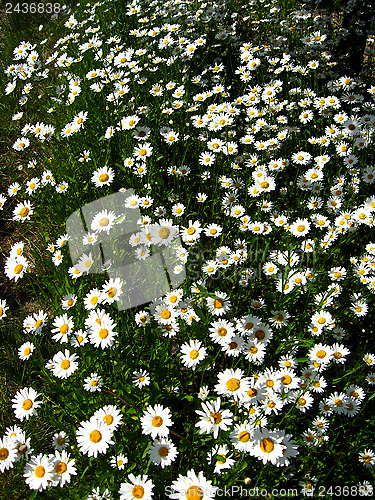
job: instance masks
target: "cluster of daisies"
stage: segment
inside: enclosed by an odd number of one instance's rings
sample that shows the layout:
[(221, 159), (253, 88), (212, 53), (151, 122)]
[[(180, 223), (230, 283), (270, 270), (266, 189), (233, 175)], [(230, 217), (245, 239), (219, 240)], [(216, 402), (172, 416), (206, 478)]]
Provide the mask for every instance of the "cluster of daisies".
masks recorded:
[[(19, 361), (38, 366), (41, 341), (57, 346), (43, 362), (56, 384), (70, 385), (94, 401), (106, 394), (117, 397), (104, 356), (115, 357), (125, 334), (111, 309), (119, 308), (129, 289), (125, 278), (119, 276), (107, 242), (133, 226), (126, 239), (130, 255), (143, 266), (159, 252), (174, 254), (169, 277), (179, 283), (174, 289), (133, 313), (132, 333), (143, 353), (143, 335), (151, 335), (174, 349), (173, 356), (164, 351), (165, 364), (193, 381), (190, 394), (181, 393), (181, 381), (167, 373), (155, 374), (141, 363), (127, 370), (124, 386), (139, 404), (136, 417), (115, 406), (98, 404), (90, 419), (80, 421), (75, 433), (56, 432), (50, 454), (34, 453), (37, 443), (18, 426), (8, 428), (0, 443), (0, 472), (4, 472), (24, 460), (23, 477), (30, 488), (39, 491), (72, 483), (88, 457), (105, 461), (128, 476), (117, 475), (119, 500), (150, 499), (159, 495), (157, 476), (168, 473), (165, 492), (171, 499), (212, 499), (217, 492), (212, 479), (182, 463), (185, 437), (179, 434), (174, 407), (154, 398), (161, 391), (157, 381), (161, 376), (167, 392), (192, 405), (201, 464), (220, 484), (245, 456), (255, 467), (269, 464), (282, 469), (285, 480), (299, 467), (307, 476), (299, 483), (305, 495), (319, 480), (305, 467), (303, 456), (322, 449), (335, 431), (338, 417), (343, 426), (359, 415), (375, 383), (375, 354), (363, 349), (356, 381), (345, 378), (352, 360), (348, 322), (360, 322), (372, 309), (375, 287), (375, 246), (368, 238), (375, 212), (373, 147), (375, 135), (374, 86), (367, 87), (360, 79), (338, 74), (331, 47), (339, 42), (330, 38), (330, 16), (312, 14), (306, 6), (282, 20), (277, 3), (250, 1), (250, 15), (242, 18), (251, 27), (251, 42), (239, 38), (238, 14), (226, 17), (226, 2), (202, 3), (198, 9), (190, 1), (123, 4), (119, 1), (88, 3), (65, 18), (65, 35), (57, 40), (47, 58), (47, 38), (38, 44), (22, 41), (14, 50), (14, 61), (4, 72), (10, 78), (4, 93), (21, 108), (42, 102), (50, 118), (23, 124), (24, 112), (18, 111), (11, 119), (20, 130), (12, 148), (19, 154), (37, 149), (39, 153), (26, 166), (27, 181), (13, 182), (0, 198), (0, 208), (16, 222), (37, 225), (39, 197), (65, 202), (64, 193), (81, 192), (83, 175), (98, 199), (112, 191), (124, 194), (123, 203), (95, 211), (80, 235), (81, 253), (71, 266), (67, 263), (74, 241), (67, 229), (46, 248), (55, 267), (66, 272), (72, 293), (61, 292), (61, 311), (53, 316), (41, 309), (22, 319), (25, 341), (18, 348)], [(27, 423), (44, 414), (42, 395), (30, 386), (17, 392), (11, 404), (16, 418)], [(148, 439), (144, 454), (153, 466), (144, 474), (137, 458), (117, 447), (123, 428), (130, 422), (136, 438)], [(28, 270), (27, 249), (22, 241), (13, 244), (3, 270), (8, 279), (18, 282)], [(42, 159), (55, 148), (72, 152), (62, 179), (57, 165)], [(113, 485), (94, 488), (86, 500), (112, 500)], [(365, 470), (375, 467), (375, 453), (368, 445), (357, 455)], [(349, 242), (356, 245), (356, 255), (337, 257), (337, 248)], [(290, 415), (299, 423), (298, 432), (290, 433), (281, 427)], [(0, 299), (0, 319), (6, 323), (10, 307)], [(126, 9), (127, 25), (116, 20), (115, 8)], [(372, 495), (370, 482), (360, 484), (362, 493)], [(94, 368), (86, 364), (90, 355), (101, 361)], [(129, 473), (131, 461), (138, 463), (137, 474)], [(92, 277), (97, 272), (108, 272), (108, 278)], [(180, 475), (171, 481), (175, 465)], [(103, 16), (114, 19), (102, 25)], [(135, 192), (125, 196), (130, 184)]]

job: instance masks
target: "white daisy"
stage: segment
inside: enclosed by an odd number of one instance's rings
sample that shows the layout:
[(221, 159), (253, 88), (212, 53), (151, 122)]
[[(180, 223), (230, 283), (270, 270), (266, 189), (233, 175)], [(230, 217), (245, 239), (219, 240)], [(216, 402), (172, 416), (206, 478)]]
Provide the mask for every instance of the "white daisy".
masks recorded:
[(151, 462), (156, 465), (160, 465), (164, 470), (164, 467), (169, 466), (175, 459), (178, 454), (176, 446), (168, 439), (163, 439), (159, 440), (154, 440), (148, 451), (150, 458)]
[(53, 464), (51, 460), (48, 456), (41, 454), (37, 456), (32, 456), (30, 460), (26, 465), (24, 475), (26, 484), (32, 489), (36, 490), (41, 491), (45, 489), (52, 483), (54, 470)]
[(229, 410), (221, 410), (221, 399), (219, 398), (214, 401), (204, 402), (201, 403), (202, 409), (204, 411), (196, 410), (196, 413), (200, 416), (200, 420), (194, 425), (200, 428), (200, 433), (213, 433), (214, 440), (215, 438), (216, 440), (220, 429), (226, 431), (232, 424), (232, 419), (233, 413)]
[(6, 470), (11, 469), (16, 461), (17, 455), (16, 440), (11, 440), (5, 436), (2, 438), (0, 438), (0, 472), (2, 473)]
[(148, 479), (148, 475), (144, 475), (134, 476), (133, 474), (129, 474), (127, 482), (120, 484), (119, 495), (120, 493), (120, 500), (150, 500), (153, 496), (152, 490), (154, 486), (152, 481)]
[(82, 422), (76, 433), (76, 437), (79, 449), (83, 453), (96, 458), (98, 454), (105, 453), (110, 445), (113, 445), (112, 437), (113, 433), (104, 421), (98, 421), (95, 417), (91, 417), (89, 421)]
[(33, 388), (29, 388), (25, 387), (25, 388), (17, 392), (15, 396), (12, 400), (13, 405), (12, 406), (15, 413), (16, 418), (20, 419), (21, 421), (25, 419), (25, 417), (27, 421), (31, 416), (36, 415), (36, 411), (43, 402), (35, 400), (42, 394), (36, 392)]
[(148, 406), (144, 412), (140, 420), (142, 428), (143, 434), (150, 435), (153, 440), (157, 437), (167, 437), (169, 433), (169, 428), (173, 423), (171, 419), (171, 413), (169, 408), (165, 408), (161, 405), (156, 404), (154, 407)]

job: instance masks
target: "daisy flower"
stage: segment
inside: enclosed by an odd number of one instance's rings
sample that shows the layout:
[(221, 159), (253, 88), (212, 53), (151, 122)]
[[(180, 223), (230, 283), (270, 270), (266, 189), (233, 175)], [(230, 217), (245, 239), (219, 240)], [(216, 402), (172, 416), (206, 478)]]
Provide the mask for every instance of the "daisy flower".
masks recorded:
[(25, 432), (19, 432), (16, 437), (13, 441), (15, 442), (17, 455), (16, 456), (16, 461), (18, 461), (22, 459), (27, 459), (33, 452), (33, 451), (30, 445), (31, 438), (26, 438), (26, 436)]
[(216, 494), (218, 488), (212, 485), (212, 481), (207, 480), (202, 472), (197, 473), (192, 469), (188, 471), (186, 476), (179, 474), (177, 480), (173, 481), (172, 485), (166, 488), (166, 493), (171, 499), (178, 500), (192, 500), (196, 499), (205, 500), (213, 500)]
[(178, 236), (179, 231), (178, 227), (173, 225), (173, 221), (170, 219), (160, 219), (158, 223), (153, 225), (149, 226), (149, 230), (152, 240), (153, 244), (156, 244), (160, 246), (169, 246), (174, 239)]
[(177, 458), (178, 452), (176, 447), (171, 440), (167, 439), (163, 439), (159, 440), (154, 440), (148, 451), (150, 458), (151, 462), (156, 465), (160, 465), (163, 470), (167, 466), (171, 465), (172, 462)]
[(295, 222), (290, 225), (290, 231), (294, 236), (301, 237), (305, 236), (309, 231), (310, 229), (310, 222), (306, 219), (297, 219)]
[(218, 382), (215, 387), (215, 391), (220, 395), (224, 395), (230, 397), (232, 397), (236, 400), (242, 399), (247, 391), (250, 389), (249, 381), (249, 377), (243, 377), (243, 373), (241, 369), (227, 369), (223, 372), (219, 373), (218, 378)]
[(63, 256), (61, 250), (58, 250), (53, 254), (52, 259), (53, 264), (57, 267), (61, 264), (63, 260)]
[(311, 162), (312, 156), (308, 153), (303, 151), (299, 151), (299, 152), (293, 154), (291, 158), (294, 163), (299, 164), (306, 165)]
[(137, 371), (133, 372), (132, 381), (133, 384), (140, 389), (150, 384), (150, 377), (147, 371), (145, 370), (139, 370), (141, 371)]
[(11, 469), (16, 461), (17, 455), (16, 440), (11, 440), (5, 436), (2, 438), (0, 438), (0, 472), (2, 473), (6, 470)]
[(148, 479), (148, 475), (144, 475), (134, 476), (133, 474), (129, 474), (127, 482), (120, 484), (119, 494), (120, 496), (120, 500), (137, 500), (141, 499), (146, 500), (151, 500), (153, 496), (153, 492), (152, 491), (154, 486), (152, 481)]
[(35, 191), (40, 187), (40, 182), (38, 178), (32, 178), (31, 180), (27, 182), (26, 193), (31, 196), (32, 196)]
[(26, 220), (30, 220), (30, 217), (33, 213), (33, 209), (31, 204), (29, 200), (24, 202), (20, 203), (14, 208), (13, 213), (13, 220), (24, 222)]
[(375, 467), (375, 454), (373, 450), (369, 449), (365, 449), (364, 451), (359, 454), (359, 461), (365, 465), (365, 467), (370, 468)]
[(28, 359), (32, 354), (35, 348), (34, 344), (30, 342), (25, 342), (27, 343), (22, 344), (18, 351), (18, 355), (20, 360), (24, 361)]
[(75, 353), (71, 354), (66, 348), (64, 352), (60, 351), (54, 355), (52, 359), (47, 363), (46, 368), (50, 368), (54, 376), (59, 378), (66, 379), (78, 369), (78, 363), (75, 361), (79, 358)]
[(13, 405), (12, 406), (16, 417), (22, 421), (25, 419), (28, 420), (31, 416), (36, 415), (36, 411), (42, 403), (41, 401), (37, 401), (37, 399), (41, 394), (36, 392), (33, 388), (29, 388), (25, 387), (25, 388), (17, 392), (15, 396), (12, 400)]
[(22, 138), (17, 139), (13, 145), (12, 147), (17, 151), (22, 151), (26, 149), (30, 144), (30, 140), (25, 137), (20, 137)]
[(55, 450), (61, 451), (66, 448), (69, 444), (69, 439), (64, 431), (61, 431), (61, 432), (54, 434), (52, 441), (52, 445)]
[(220, 428), (225, 431), (232, 425), (232, 421), (233, 413), (228, 410), (220, 410), (221, 403), (221, 399), (217, 398), (215, 401), (203, 402), (201, 404), (203, 411), (199, 410), (196, 410), (196, 413), (200, 416), (200, 420), (194, 425), (200, 428), (200, 433), (213, 433), (214, 439), (217, 439)]
[(0, 320), (6, 317), (6, 312), (9, 308), (6, 304), (6, 300), (4, 299), (5, 300), (0, 300)]
[(215, 298), (207, 297), (206, 302), (210, 313), (216, 316), (220, 316), (227, 313), (231, 307), (231, 303), (228, 295), (224, 292), (217, 292)]
[(83, 385), (84, 390), (91, 392), (96, 392), (101, 391), (101, 388), (103, 385), (102, 377), (100, 376), (96, 373), (92, 373), (91, 372), (90, 377), (85, 378), (84, 383), (84, 387)]
[(99, 289), (95, 288), (91, 290), (90, 290), (86, 296), (83, 301), (84, 302), (84, 306), (86, 310), (90, 310), (95, 309), (96, 306), (101, 303), (100, 294), (101, 296)]
[(96, 458), (98, 454), (106, 453), (109, 445), (113, 445), (112, 436), (113, 434), (111, 430), (104, 421), (98, 421), (95, 417), (91, 417), (89, 421), (82, 422), (77, 430), (76, 437), (79, 450), (83, 453)]
[(121, 286), (122, 288), (123, 283), (120, 278), (113, 279), (111, 278), (105, 282), (102, 288), (100, 296), (100, 303), (105, 304), (111, 304), (116, 301), (116, 302), (120, 300), (120, 296), (123, 292)]
[(133, 153), (133, 155), (136, 159), (145, 161), (147, 157), (149, 157), (152, 155), (153, 149), (150, 143), (146, 142), (147, 143), (138, 144)]
[(210, 338), (215, 342), (221, 345), (223, 345), (229, 342), (235, 334), (235, 330), (232, 322), (223, 319), (216, 321), (212, 322), (209, 328), (210, 334)]
[(110, 347), (115, 343), (115, 338), (118, 334), (118, 332), (114, 331), (115, 326), (111, 318), (103, 318), (100, 324), (93, 324), (89, 331), (89, 339), (91, 344), (98, 348), (100, 347), (103, 349)]
[(235, 464), (235, 460), (231, 458), (233, 456), (229, 454), (229, 450), (226, 444), (220, 445), (214, 447), (209, 451), (207, 457), (209, 465), (215, 460), (215, 464), (214, 473), (219, 475), (223, 469), (229, 469)]
[(367, 366), (371, 366), (375, 364), (375, 355), (374, 355), (370, 353), (366, 353), (362, 358), (364, 362), (365, 362)]
[(77, 296), (73, 294), (69, 294), (69, 295), (63, 297), (62, 301), (61, 302), (61, 306), (63, 310), (67, 310), (75, 305), (77, 301)]
[(204, 230), (206, 236), (215, 238), (219, 237), (222, 233), (222, 227), (216, 224), (209, 224)]
[(202, 343), (196, 340), (189, 340), (189, 342), (182, 345), (180, 350), (182, 355), (181, 358), (182, 363), (189, 368), (195, 369), (200, 362), (206, 357), (206, 348), (202, 347)]
[(123, 418), (120, 411), (115, 406), (111, 405), (107, 405), (100, 409), (95, 412), (93, 416), (99, 421), (104, 421), (110, 430), (113, 432), (120, 426)]
[(172, 305), (167, 305), (163, 303), (164, 304), (160, 304), (155, 307), (154, 316), (155, 321), (163, 325), (167, 325), (172, 323), (175, 321), (178, 316), (178, 311), (173, 308)]
[(103, 186), (109, 185), (113, 182), (114, 178), (114, 173), (113, 169), (107, 166), (100, 168), (93, 172), (91, 179), (91, 181), (97, 188)]
[(237, 357), (242, 353), (242, 349), (245, 342), (245, 340), (239, 335), (235, 335), (231, 338), (229, 343), (223, 343), (222, 346), (222, 351), (228, 355), (231, 356)]
[(148, 406), (140, 420), (142, 428), (143, 433), (147, 435), (151, 435), (151, 438), (154, 439), (158, 436), (161, 437), (167, 437), (169, 433), (169, 428), (173, 423), (170, 417), (171, 413), (169, 408), (163, 408), (163, 406), (156, 404), (154, 407)]
[(373, 494), (373, 487), (371, 483), (367, 481), (363, 481), (362, 484), (360, 481), (357, 485), (358, 491), (359, 491), (359, 495), (364, 496), (372, 496)]
[(63, 487), (66, 483), (70, 483), (71, 479), (71, 475), (76, 475), (75, 461), (74, 459), (70, 459), (70, 455), (64, 450), (60, 452), (56, 450), (54, 455), (49, 455), (53, 465), (53, 470), (54, 474), (53, 479), (53, 486), (58, 486)]
[(55, 189), (57, 193), (66, 193), (68, 189), (69, 185), (67, 182), (64, 181), (55, 186)]
[(95, 233), (91, 233), (89, 232), (85, 234), (82, 239), (82, 243), (85, 245), (95, 245), (98, 239), (98, 235)]
[(116, 215), (113, 211), (103, 210), (96, 214), (93, 218), (90, 225), (92, 231), (96, 231), (99, 233), (103, 231), (108, 233), (114, 225), (116, 219)]
[(262, 461), (264, 465), (268, 462), (270, 462), (275, 465), (283, 456), (283, 451), (286, 447), (282, 442), (285, 434), (276, 430), (272, 431), (264, 428), (262, 429), (255, 429), (255, 430), (252, 436), (252, 446), (250, 450), (250, 454)]
[(5, 275), (10, 279), (14, 279), (15, 282), (17, 282), (19, 278), (22, 278), (28, 267), (28, 262), (24, 256), (21, 255), (14, 259), (9, 256), (6, 260), (4, 270)]
[(135, 321), (138, 326), (142, 326), (145, 327), (150, 321), (150, 314), (146, 311), (142, 310), (142, 311), (137, 312), (135, 316)]
[(185, 211), (185, 207), (182, 203), (178, 203), (173, 205), (171, 210), (173, 215), (177, 217), (181, 217), (184, 213)]
[(7, 199), (6, 196), (5, 196), (2, 194), (0, 194), (0, 210), (3, 210), (4, 206), (4, 202), (5, 203)]
[(266, 345), (255, 338), (244, 343), (243, 347), (243, 351), (245, 359), (257, 365), (262, 364), (266, 353)]
[(78, 160), (79, 161), (82, 163), (85, 162), (87, 162), (91, 160), (90, 155), (91, 154), (89, 150), (84, 150), (81, 154)]
[(59, 316), (54, 319), (53, 326), (56, 327), (50, 331), (56, 334), (52, 338), (57, 342), (64, 343), (68, 342), (68, 334), (72, 333), (73, 328), (74, 330), (74, 325), (73, 320), (66, 314), (62, 314), (64, 315)]
[(184, 227), (180, 229), (180, 234), (184, 243), (186, 243), (190, 245), (194, 244), (200, 237), (200, 235), (202, 231), (203, 230), (199, 221), (192, 222), (192, 220), (189, 220), (189, 226), (186, 228)]
[(31, 489), (41, 491), (45, 489), (50, 485), (53, 480), (54, 469), (52, 460), (48, 456), (41, 454), (37, 456), (32, 456), (30, 460), (26, 465), (24, 474), (22, 476), (26, 478), (25, 481)]
[(8, 195), (11, 197), (15, 196), (19, 191), (21, 188), (20, 184), (17, 182), (15, 182), (10, 185), (8, 189)]
[(126, 456), (122, 454), (119, 454), (118, 456), (112, 457), (110, 463), (112, 467), (121, 470), (123, 470), (128, 462), (128, 460)]

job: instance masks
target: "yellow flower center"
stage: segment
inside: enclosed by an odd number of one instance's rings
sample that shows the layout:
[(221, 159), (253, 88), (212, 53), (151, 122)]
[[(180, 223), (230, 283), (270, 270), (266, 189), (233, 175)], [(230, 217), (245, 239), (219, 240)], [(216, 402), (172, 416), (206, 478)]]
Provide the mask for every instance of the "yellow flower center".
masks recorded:
[(26, 399), (23, 403), (22, 406), (25, 411), (26, 411), (32, 408), (33, 404), (33, 403), (30, 399)]
[(40, 478), (44, 477), (45, 473), (45, 468), (43, 466), (39, 465), (40, 466), (37, 466), (34, 472), (36, 477), (39, 478)]
[(103, 419), (108, 426), (111, 425), (114, 419), (112, 415), (107, 414), (107, 415), (104, 416)]
[(109, 334), (108, 330), (104, 328), (102, 329), (100, 329), (99, 333), (99, 337), (102, 339), (108, 338), (107, 337)]
[(190, 353), (190, 358), (194, 360), (194, 359), (198, 358), (199, 354), (200, 353), (196, 350), (192, 350)]
[(111, 298), (115, 297), (115, 296), (117, 293), (117, 288), (113, 287), (111, 287), (107, 292), (108, 297)]
[(316, 354), (316, 356), (320, 359), (321, 359), (325, 358), (327, 354), (326, 351), (322, 350), (319, 350)]
[(8, 458), (9, 454), (9, 452), (7, 448), (1, 448), (0, 451), (0, 460), (6, 460)]
[(189, 487), (186, 492), (186, 499), (189, 500), (202, 500), (203, 498), (203, 491), (202, 487), (194, 485)]
[(250, 433), (246, 431), (241, 431), (238, 436), (239, 441), (243, 442), (248, 442), (250, 439)]
[(95, 430), (90, 433), (90, 439), (93, 443), (97, 443), (101, 441), (102, 437), (101, 431)]
[(64, 335), (68, 332), (69, 328), (70, 327), (66, 324), (63, 324), (60, 328), (60, 332), (63, 336)]
[(292, 382), (292, 378), (288, 375), (284, 375), (281, 379), (281, 381), (284, 385), (288, 385)]
[(260, 445), (261, 450), (265, 453), (270, 453), (273, 451), (274, 447), (274, 443), (272, 439), (270, 438), (265, 438), (261, 440)]
[(159, 448), (158, 452), (161, 457), (166, 457), (168, 454), (168, 448), (164, 446), (163, 446)]
[(153, 417), (152, 421), (152, 425), (155, 427), (161, 427), (163, 423), (163, 421), (162, 417), (158, 416), (154, 416), (156, 417)]
[(108, 225), (109, 223), (109, 219), (107, 218), (102, 218), (99, 222), (99, 226), (102, 227), (104, 227)]
[(165, 239), (167, 239), (168, 238), (170, 234), (170, 230), (167, 228), (162, 228), (159, 230), (159, 234), (160, 238)]
[(240, 385), (240, 381), (239, 380), (235, 378), (231, 378), (226, 382), (226, 386), (229, 391), (233, 392), (239, 389)]
[(223, 301), (220, 299), (215, 299), (213, 304), (216, 309), (219, 309), (223, 307)]
[(171, 316), (171, 312), (168, 310), (163, 310), (161, 313), (161, 317), (164, 319), (169, 319)]
[(55, 470), (57, 474), (61, 475), (65, 472), (67, 471), (67, 467), (66, 463), (62, 462), (60, 462), (55, 466)]
[(68, 360), (63, 360), (61, 363), (61, 368), (65, 370), (67, 370), (70, 366), (70, 361)]
[(99, 177), (99, 181), (101, 182), (105, 182), (109, 179), (109, 175), (105, 173), (101, 174)]

